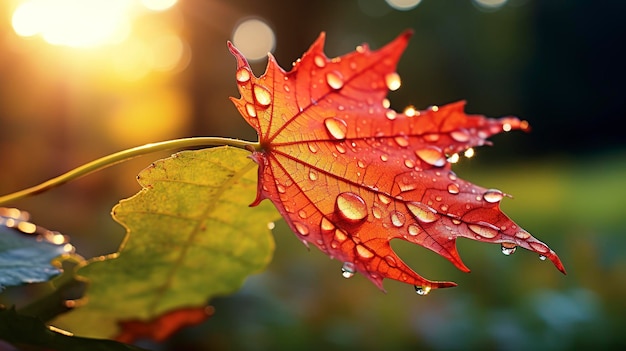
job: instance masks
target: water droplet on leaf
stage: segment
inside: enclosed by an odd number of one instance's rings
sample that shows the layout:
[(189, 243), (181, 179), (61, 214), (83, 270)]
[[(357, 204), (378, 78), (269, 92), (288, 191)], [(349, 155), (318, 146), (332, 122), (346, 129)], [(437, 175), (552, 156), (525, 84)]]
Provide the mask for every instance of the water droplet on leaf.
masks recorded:
[(546, 256), (542, 255), (540, 255), (539, 258), (540, 260), (545, 261), (546, 260)]
[(344, 84), (344, 80), (343, 76), (340, 72), (336, 71), (331, 71), (326, 74), (326, 81), (327, 83), (332, 89), (337, 90), (342, 88)]
[(298, 222), (294, 222), (293, 224), (297, 232), (302, 235), (305, 236), (309, 234), (309, 229), (305, 224)]
[(363, 258), (365, 259), (369, 259), (373, 257), (374, 257), (374, 253), (364, 246), (360, 244), (358, 245), (356, 245), (356, 250), (358, 255)]
[(404, 214), (403, 214), (400, 212), (396, 211), (392, 211), (390, 218), (393, 226), (397, 227), (401, 227), (403, 226), (405, 221)]
[(450, 194), (459, 194), (460, 190), (458, 185), (454, 183), (452, 183), (448, 185), (447, 189)]
[(317, 67), (322, 68), (326, 66), (326, 60), (323, 56), (319, 55), (316, 55), (314, 59), (314, 62)]
[(352, 262), (344, 262), (344, 263), (341, 269), (343, 277), (347, 279), (353, 277), (356, 271), (355, 266)]
[(469, 141), (470, 137), (469, 133), (464, 129), (458, 129), (460, 130), (455, 130), (451, 132), (450, 133), (451, 138), (458, 142), (465, 142)]
[(269, 90), (265, 87), (260, 85), (254, 85), (253, 92), (254, 92), (254, 96), (256, 101), (260, 106), (265, 107), (269, 106), (271, 103), (271, 94)]
[(491, 203), (495, 203), (501, 201), (504, 195), (503, 194), (500, 190), (494, 189), (488, 189), (483, 195), (483, 199), (487, 202)]
[(443, 154), (440, 148), (434, 146), (430, 146), (425, 148), (416, 150), (415, 154), (426, 163), (436, 167), (443, 167), (446, 163), (446, 159)]
[(406, 205), (408, 209), (415, 217), (419, 221), (423, 223), (432, 223), (438, 219), (438, 214), (434, 209), (427, 205), (417, 202), (408, 202)]
[(246, 104), (246, 111), (249, 117), (254, 118), (258, 117), (257, 116), (257, 113), (255, 108), (254, 105), (250, 104)]
[(497, 236), (499, 232), (497, 228), (493, 228), (486, 223), (482, 224), (468, 224), (468, 228), (475, 233), (485, 238), (493, 238)]
[(427, 286), (426, 287), (414, 286), (415, 290), (417, 294), (423, 296), (428, 295), (428, 294), (431, 290), (431, 288)]
[(359, 222), (363, 220), (367, 217), (367, 206), (364, 200), (358, 195), (354, 193), (349, 192), (345, 192), (338, 195), (336, 199), (335, 206), (335, 210), (339, 217), (344, 220), (352, 223)]
[(245, 83), (249, 81), (251, 76), (250, 72), (247, 68), (243, 67), (239, 69), (238, 69), (236, 73), (236, 80), (240, 83)]
[(345, 121), (341, 119), (335, 117), (331, 117), (324, 120), (324, 124), (329, 135), (333, 138), (337, 140), (341, 140), (345, 139), (347, 131), (347, 125)]
[(515, 244), (511, 243), (501, 243), (501, 250), (504, 255), (508, 256), (512, 254), (516, 251), (517, 247)]

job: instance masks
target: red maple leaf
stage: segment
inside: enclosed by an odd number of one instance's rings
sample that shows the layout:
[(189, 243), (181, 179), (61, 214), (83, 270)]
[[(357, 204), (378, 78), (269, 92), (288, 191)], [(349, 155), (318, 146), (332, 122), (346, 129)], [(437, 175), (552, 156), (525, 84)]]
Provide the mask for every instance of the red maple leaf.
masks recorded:
[(460, 258), (455, 244), (458, 237), (503, 245), (503, 252), (510, 253), (518, 245), (550, 259), (561, 272), (566, 272), (555, 252), (521, 228), (500, 211), (499, 204), (504, 195), (500, 190), (483, 188), (458, 178), (452, 170), (446, 156), (488, 143), (486, 139), (492, 135), (514, 129), (528, 130), (528, 124), (514, 117), (492, 119), (463, 113), (463, 101), (421, 111), (410, 110), (400, 113), (388, 108), (387, 91), (399, 88), (401, 80), (394, 69), (412, 33), (407, 31), (379, 50), (371, 51), (365, 44), (345, 56), (330, 59), (323, 53), (324, 33), (320, 36), (288, 73), (281, 69), (271, 54), (265, 74), (258, 78), (254, 76), (244, 56), (229, 42), (229, 48), (238, 61), (236, 77), (241, 97), (231, 99), (245, 119), (258, 132), (260, 147), (250, 157), (259, 164), (258, 194), (254, 206), (264, 199), (272, 201), (296, 235), (305, 243), (312, 243), (329, 256), (344, 262), (344, 277), (359, 271), (381, 289), (383, 277), (415, 285), (422, 294), (432, 289), (455, 286), (454, 282), (435, 282), (422, 278), (403, 262), (390, 247), (390, 240), (397, 238), (421, 245), (445, 257), (462, 271), (469, 271)]

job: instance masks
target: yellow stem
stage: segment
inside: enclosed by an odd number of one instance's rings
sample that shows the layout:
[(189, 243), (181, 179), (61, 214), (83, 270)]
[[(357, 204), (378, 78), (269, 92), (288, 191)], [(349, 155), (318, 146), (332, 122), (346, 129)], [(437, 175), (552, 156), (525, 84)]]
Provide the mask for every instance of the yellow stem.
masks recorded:
[(85, 164), (54, 178), (32, 187), (9, 194), (0, 197), (0, 205), (4, 204), (44, 192), (53, 188), (91, 173), (137, 157), (160, 151), (175, 149), (181, 149), (193, 147), (230, 146), (241, 148), (248, 150), (261, 148), (258, 143), (229, 138), (209, 137), (193, 137), (189, 138), (178, 139), (148, 144), (128, 149), (111, 154)]

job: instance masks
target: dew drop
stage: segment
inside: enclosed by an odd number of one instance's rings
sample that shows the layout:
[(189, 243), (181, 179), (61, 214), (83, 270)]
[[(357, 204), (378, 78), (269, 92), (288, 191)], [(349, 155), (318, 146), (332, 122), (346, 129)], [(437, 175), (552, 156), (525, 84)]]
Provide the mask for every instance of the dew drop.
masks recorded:
[(367, 206), (364, 200), (358, 195), (354, 193), (349, 192), (345, 192), (338, 195), (336, 199), (335, 206), (335, 210), (341, 219), (350, 222), (359, 222), (363, 220), (367, 217)]
[(348, 278), (350, 278), (354, 276), (356, 271), (355, 265), (351, 262), (344, 262), (344, 263), (341, 269), (342, 273), (342, 276), (347, 279)]
[(249, 81), (251, 76), (250, 72), (247, 68), (243, 67), (239, 69), (238, 69), (236, 73), (236, 80), (240, 83), (242, 84), (247, 82)]
[(342, 242), (346, 240), (347, 239), (347, 235), (346, 232), (340, 229), (336, 229), (335, 232), (334, 237), (338, 242)]
[(316, 171), (312, 170), (310, 170), (309, 173), (309, 179), (312, 181), (314, 181), (318, 179), (318, 175)]
[(475, 152), (473, 148), (470, 148), (466, 150), (465, 149), (464, 156), (467, 158), (472, 158), (475, 154)]
[(388, 155), (384, 154), (383, 153), (380, 157), (381, 161), (385, 162), (388, 161), (388, 157), (389, 159)]
[(538, 242), (529, 242), (529, 244), (533, 250), (534, 250), (540, 253), (546, 253), (550, 250), (543, 244)]
[(387, 86), (390, 91), (394, 91), (400, 88), (401, 84), (401, 80), (399, 75), (395, 72), (391, 73), (390, 73), (385, 76), (385, 81)]
[(385, 114), (388, 119), (391, 120), (395, 120), (397, 116), (397, 113), (393, 110), (388, 110)]
[(539, 258), (540, 260), (545, 261), (546, 260), (546, 256), (542, 255), (540, 255)]
[(524, 230), (522, 230), (517, 232), (516, 231), (515, 237), (519, 238), (520, 239), (525, 240), (531, 237), (530, 233)]
[(303, 219), (307, 218), (307, 214), (306, 211), (302, 210), (301, 209), (298, 213), (299, 217)]
[(415, 166), (415, 162), (411, 159), (405, 159), (404, 163), (407, 168), (413, 169)]
[(393, 226), (397, 227), (401, 227), (403, 226), (405, 221), (404, 214), (403, 214), (400, 212), (396, 211), (392, 211), (391, 216), (391, 222)]
[(385, 255), (385, 260), (390, 267), (397, 267), (397, 263), (396, 259), (392, 256), (391, 255), (387, 255), (386, 257)]
[(464, 129), (458, 129), (460, 130), (455, 130), (451, 132), (450, 133), (450, 137), (456, 141), (459, 142), (465, 142), (469, 141), (470, 137), (469, 133)]
[(334, 145), (337, 151), (341, 154), (345, 154), (346, 153), (346, 149), (342, 142)]
[(414, 215), (416, 219), (423, 223), (431, 223), (437, 220), (438, 216), (436, 210), (424, 204), (417, 202), (408, 202), (406, 205), (409, 211)]
[(344, 80), (343, 75), (339, 72), (334, 70), (327, 73), (326, 74), (326, 81), (327, 83), (332, 89), (337, 90), (342, 88), (344, 84)]
[(334, 224), (329, 220), (325, 217), (322, 217), (320, 224), (321, 231), (327, 233), (334, 230), (335, 228)]
[(409, 144), (409, 140), (407, 136), (403, 135), (399, 135), (399, 136), (394, 137), (394, 140), (398, 146), (403, 147), (407, 147)]
[(326, 66), (326, 60), (323, 56), (319, 55), (316, 55), (314, 59), (314, 62), (317, 67), (322, 68)]
[(434, 142), (438, 141), (440, 137), (439, 134), (435, 133), (431, 133), (423, 135), (423, 139), (428, 142)]
[(501, 201), (504, 195), (503, 194), (500, 190), (494, 189), (488, 189), (483, 195), (483, 199), (487, 202), (491, 203), (495, 203)]
[(309, 143), (308, 146), (309, 150), (313, 153), (317, 153), (318, 149), (317, 145), (312, 143)]
[(489, 226), (477, 224), (468, 224), (468, 228), (475, 233), (485, 238), (493, 238), (497, 236), (498, 234), (498, 230)]
[(286, 191), (286, 187), (281, 184), (277, 184), (276, 187), (278, 192), (284, 194)]
[(341, 140), (345, 139), (347, 131), (347, 125), (345, 121), (341, 119), (335, 117), (331, 117), (324, 120), (324, 124), (329, 135), (333, 138), (337, 140)]
[(250, 118), (255, 118), (257, 117), (257, 113), (255, 108), (254, 105), (250, 104), (246, 104), (246, 111)]
[(431, 288), (427, 286), (426, 287), (414, 286), (415, 290), (417, 294), (423, 296), (428, 295), (428, 294), (431, 290)]
[(421, 230), (421, 228), (416, 224), (410, 224), (408, 227), (408, 233), (413, 236), (415, 236), (419, 234)]
[(265, 87), (260, 85), (254, 85), (253, 91), (256, 102), (261, 106), (266, 107), (270, 105), (271, 103), (271, 94), (269, 90)]
[(305, 236), (309, 234), (309, 229), (305, 224), (298, 222), (293, 222), (294, 226), (297, 232), (302, 235)]
[(450, 194), (455, 194), (453, 195), (459, 194), (460, 190), (459, 186), (455, 183), (450, 183), (447, 187), (447, 189)]
[(364, 246), (360, 244), (358, 245), (356, 245), (356, 250), (358, 255), (363, 258), (365, 259), (369, 259), (373, 257), (374, 257), (374, 253)]
[(372, 213), (375, 218), (378, 219), (382, 218), (382, 210), (378, 207), (374, 206), (372, 209)]
[(357, 162), (357, 166), (360, 168), (364, 169), (365, 168), (365, 164), (362, 160), (358, 160)]
[(511, 243), (501, 243), (501, 250), (504, 255), (508, 256), (514, 253), (515, 253), (517, 247), (515, 244)]
[(415, 154), (426, 163), (436, 167), (443, 167), (446, 163), (446, 159), (443, 154), (440, 148), (434, 146), (430, 146), (425, 148), (416, 150)]
[(386, 205), (390, 203), (391, 202), (391, 198), (381, 193), (379, 193), (378, 196), (379, 201), (384, 204)]

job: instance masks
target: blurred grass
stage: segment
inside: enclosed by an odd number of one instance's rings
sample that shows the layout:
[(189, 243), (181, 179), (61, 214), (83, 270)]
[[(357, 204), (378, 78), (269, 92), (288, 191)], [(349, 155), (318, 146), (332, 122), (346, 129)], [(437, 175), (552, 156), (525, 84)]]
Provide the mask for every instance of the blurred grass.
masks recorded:
[(426, 297), (416, 296), (411, 286), (386, 280), (387, 294), (383, 294), (359, 274), (348, 281), (340, 276), (340, 262), (330, 260), (315, 249), (307, 251), (281, 222), (274, 231), (277, 243), (276, 256), (268, 271), (249, 280), (238, 294), (213, 301), (218, 313), (205, 325), (184, 335), (191, 339), (202, 330), (202, 343), (215, 349), (232, 348), (246, 350), (297, 348), (301, 350), (336, 349), (357, 349), (362, 350), (419, 348), (429, 350), (501, 349), (506, 350), (565, 350), (580, 346), (611, 347), (624, 346), (623, 336), (626, 286), (626, 260), (623, 256), (626, 223), (625, 208), (626, 151), (589, 155), (574, 159), (557, 156), (531, 161), (496, 163), (480, 158), (481, 149), (476, 159), (465, 160), (453, 168), (460, 177), (486, 187), (498, 188), (515, 197), (503, 199), (502, 207), (509, 216), (555, 250), (564, 262), (569, 275), (563, 276), (549, 262), (539, 260), (535, 254), (521, 249), (509, 257), (503, 256), (497, 246), (459, 239), (459, 252), (472, 271), (469, 275), (458, 271), (449, 263), (428, 250), (395, 240), (392, 245), (416, 271), (427, 278), (456, 281), (460, 287), (434, 291)]

